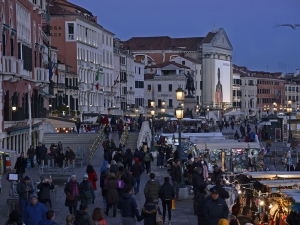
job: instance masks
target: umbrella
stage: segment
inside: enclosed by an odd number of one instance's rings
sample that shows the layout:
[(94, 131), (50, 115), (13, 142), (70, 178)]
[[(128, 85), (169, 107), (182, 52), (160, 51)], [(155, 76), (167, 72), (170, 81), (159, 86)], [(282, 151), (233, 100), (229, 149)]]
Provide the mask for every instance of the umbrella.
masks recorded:
[(156, 116), (155, 117), (155, 118), (159, 118), (170, 117), (171, 118), (175, 116), (169, 114), (163, 113), (161, 114), (160, 114)]

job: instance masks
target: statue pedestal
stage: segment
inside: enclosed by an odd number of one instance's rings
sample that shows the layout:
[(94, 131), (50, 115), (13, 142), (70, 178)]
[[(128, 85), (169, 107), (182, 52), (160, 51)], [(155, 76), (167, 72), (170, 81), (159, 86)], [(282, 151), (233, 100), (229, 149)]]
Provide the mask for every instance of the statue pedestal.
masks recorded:
[(186, 96), (183, 102), (184, 102), (184, 110), (186, 113), (188, 107), (190, 109), (188, 110), (193, 110), (192, 112), (194, 120), (196, 117), (197, 119), (197, 114), (195, 110), (196, 104), (197, 106), (197, 101), (195, 97), (190, 97)]

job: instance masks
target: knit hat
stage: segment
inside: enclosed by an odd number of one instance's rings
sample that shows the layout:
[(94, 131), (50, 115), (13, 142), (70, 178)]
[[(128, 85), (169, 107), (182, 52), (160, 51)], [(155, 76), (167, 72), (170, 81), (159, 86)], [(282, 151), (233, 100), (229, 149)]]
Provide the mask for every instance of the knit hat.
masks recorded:
[(218, 225), (229, 225), (229, 224), (228, 220), (224, 219), (220, 219), (218, 222)]
[(136, 163), (139, 162), (139, 158), (135, 157), (137, 158), (134, 159)]
[(19, 220), (22, 216), (17, 210), (13, 210), (10, 214), (9, 216), (10, 220)]
[(38, 196), (35, 194), (33, 194), (29, 197), (31, 198), (29, 199), (34, 198), (38, 199)]
[(29, 176), (26, 176), (22, 179), (25, 180), (30, 180)]
[(72, 175), (71, 178), (76, 178), (76, 175)]
[(85, 178), (88, 179), (88, 174), (84, 174), (83, 177), (84, 180)]

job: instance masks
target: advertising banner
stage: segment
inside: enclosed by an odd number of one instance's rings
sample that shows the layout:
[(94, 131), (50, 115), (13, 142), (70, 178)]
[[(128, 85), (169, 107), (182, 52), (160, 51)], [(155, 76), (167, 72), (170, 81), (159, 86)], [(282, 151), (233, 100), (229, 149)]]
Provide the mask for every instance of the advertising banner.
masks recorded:
[(214, 98), (215, 104), (220, 104), (224, 102), (231, 102), (231, 93), (230, 82), (231, 78), (230, 74), (231, 72), (230, 67), (230, 63), (229, 61), (219, 60), (215, 60), (215, 86), (213, 87), (215, 90), (215, 94)]

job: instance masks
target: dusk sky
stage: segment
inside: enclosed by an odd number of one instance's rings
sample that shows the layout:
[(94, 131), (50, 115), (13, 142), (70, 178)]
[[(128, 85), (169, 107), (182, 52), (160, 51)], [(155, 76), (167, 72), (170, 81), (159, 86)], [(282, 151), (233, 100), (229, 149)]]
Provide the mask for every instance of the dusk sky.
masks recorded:
[(295, 72), (296, 69), (300, 68), (300, 25), (295, 31), (290, 27), (274, 27), (278, 24), (300, 24), (300, 0), (143, 0), (68, 0), (71, 2), (85, 8), (98, 17), (98, 23), (124, 41), (132, 37), (155, 36), (186, 37), (204, 37), (210, 31), (212, 31), (215, 23), (217, 28), (224, 28), (234, 49), (233, 52), (233, 63), (242, 66), (246, 66), (249, 70), (266, 71)]

